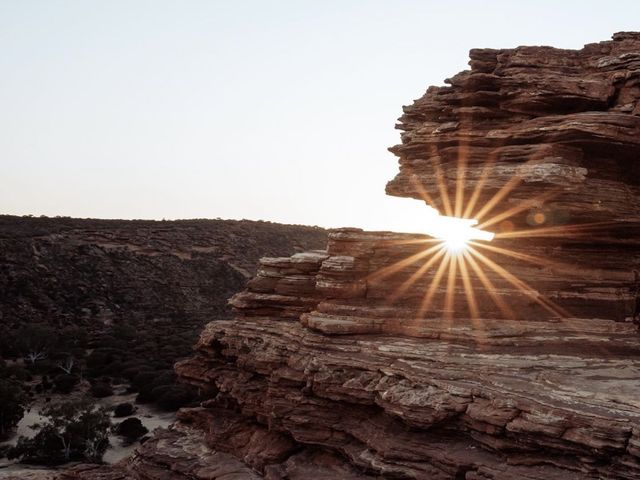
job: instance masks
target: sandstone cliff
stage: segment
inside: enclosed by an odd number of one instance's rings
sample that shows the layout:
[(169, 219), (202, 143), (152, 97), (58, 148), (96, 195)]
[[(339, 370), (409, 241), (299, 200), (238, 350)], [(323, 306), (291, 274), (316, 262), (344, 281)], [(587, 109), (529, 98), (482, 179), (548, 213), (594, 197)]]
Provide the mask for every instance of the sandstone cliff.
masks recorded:
[[(181, 410), (179, 425), (155, 438), (112, 478), (257, 478), (280, 479), (333, 478), (377, 478), (499, 480), (640, 479), (640, 339), (633, 321), (637, 314), (640, 212), (636, 158), (640, 152), (640, 33), (618, 33), (608, 42), (588, 45), (578, 51), (539, 47), (471, 51), (471, 69), (450, 79), (448, 87), (432, 87), (401, 117), (402, 144), (391, 149), (400, 157), (400, 174), (387, 185), (387, 193), (424, 200), (448, 214), (478, 218), (481, 227), (498, 233), (493, 241), (453, 254), (426, 236), (342, 229), (331, 232), (327, 249), (281, 258), (264, 258), (246, 290), (232, 298), (236, 319), (208, 323), (192, 357), (175, 366), (182, 380), (198, 387), (208, 399), (198, 408)], [(66, 478), (86, 478), (91, 474), (77, 470)]]

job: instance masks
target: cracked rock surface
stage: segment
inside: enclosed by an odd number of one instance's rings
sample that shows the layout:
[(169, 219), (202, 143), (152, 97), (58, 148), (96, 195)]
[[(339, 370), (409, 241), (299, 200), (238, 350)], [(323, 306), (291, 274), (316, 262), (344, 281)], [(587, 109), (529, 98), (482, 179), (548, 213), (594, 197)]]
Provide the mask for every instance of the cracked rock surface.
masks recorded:
[[(608, 228), (558, 236), (531, 235), (519, 238), (497, 238), (492, 245), (527, 254), (503, 255), (489, 251), (485, 255), (511, 275), (501, 275), (493, 268), (467, 271), (468, 284), (458, 278), (437, 283), (438, 263), (425, 267), (427, 236), (343, 229), (332, 231), (326, 250), (262, 260), (256, 276), (230, 302), (237, 312), (234, 320), (212, 321), (203, 330), (194, 356), (175, 365), (181, 379), (199, 388), (207, 400), (200, 407), (181, 410), (179, 426), (147, 443), (124, 469), (132, 478), (262, 478), (270, 479), (335, 478), (392, 478), (438, 480), (515, 480), (640, 479), (640, 338), (633, 320), (637, 314), (640, 204), (637, 157), (640, 153), (640, 33), (617, 33), (612, 40), (570, 51), (544, 47), (471, 51), (471, 69), (450, 78), (448, 87), (431, 87), (423, 97), (404, 109), (402, 143), (391, 150), (400, 158), (400, 174), (386, 186), (388, 194), (425, 199), (425, 191), (442, 213), (455, 208), (444, 193), (453, 192), (462, 174), (462, 197), (471, 200), (480, 183), (475, 203), (480, 210), (500, 191), (504, 192), (492, 215), (514, 206), (513, 214), (493, 222), (493, 232), (604, 223)], [(170, 434), (202, 441), (199, 448), (168, 454), (159, 443)], [(208, 477), (201, 476), (204, 463), (214, 469)], [(214, 470), (230, 466), (226, 477)], [(477, 308), (472, 314), (470, 290)]]

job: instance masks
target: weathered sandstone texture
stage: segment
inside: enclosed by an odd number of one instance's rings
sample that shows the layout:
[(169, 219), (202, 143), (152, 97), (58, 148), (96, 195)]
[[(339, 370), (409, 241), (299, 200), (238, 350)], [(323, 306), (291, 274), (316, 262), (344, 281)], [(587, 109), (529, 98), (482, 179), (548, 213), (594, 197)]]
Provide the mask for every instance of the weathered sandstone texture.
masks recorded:
[[(383, 287), (370, 287), (367, 277), (396, 258), (405, 258), (424, 244), (407, 243), (420, 237), (342, 229), (330, 234), (328, 252), (314, 252), (285, 259), (263, 259), (257, 278), (230, 301), (239, 310), (236, 320), (210, 322), (201, 336), (196, 356), (177, 365), (178, 374), (212, 398), (202, 408), (180, 412), (181, 419), (202, 429), (211, 448), (236, 455), (267, 478), (292, 478), (281, 473), (282, 463), (296, 452), (322, 450), (336, 454), (365, 477), (444, 479), (520, 479), (640, 478), (640, 402), (637, 394), (640, 375), (640, 343), (634, 324), (603, 317), (497, 319), (490, 317), (471, 319), (463, 314), (443, 315), (440, 301), (427, 318), (417, 318), (411, 297), (423, 294), (428, 285), (420, 283), (393, 305), (386, 301)], [(385, 284), (389, 291), (403, 281), (406, 274), (392, 276)], [(464, 294), (457, 291), (456, 300), (462, 302)]]
[[(197, 458), (219, 455), (225, 460), (204, 461), (214, 469), (228, 465), (230, 476), (194, 469), (171, 476), (181, 465), (194, 466), (176, 453), (173, 463), (145, 446), (125, 469), (137, 478), (238, 478), (295, 479), (364, 478), (506, 480), (640, 479), (640, 337), (633, 321), (637, 314), (640, 210), (636, 159), (640, 154), (640, 33), (618, 33), (610, 42), (588, 45), (577, 51), (538, 47), (471, 51), (471, 70), (452, 77), (449, 87), (432, 87), (401, 117), (402, 144), (391, 149), (400, 157), (400, 174), (386, 186), (389, 194), (428, 200), (442, 212), (476, 217), (499, 236), (487, 247), (477, 247), (488, 261), (464, 255), (449, 263), (431, 262), (424, 251), (434, 245), (427, 236), (343, 229), (330, 233), (327, 250), (297, 254), (289, 258), (265, 258), (245, 291), (231, 298), (237, 317), (207, 324), (193, 356), (175, 366), (182, 380), (198, 387), (207, 400), (199, 407), (180, 411), (180, 425), (169, 434), (190, 438), (198, 431), (205, 446)], [(145, 461), (172, 466), (147, 472), (136, 466)]]
[[(542, 194), (547, 201), (531, 203), (547, 211), (547, 224), (605, 221), (637, 223), (640, 219), (640, 197), (638, 187), (639, 166), (636, 160), (640, 148), (640, 35), (636, 33), (617, 33), (612, 41), (586, 45), (582, 50), (565, 50), (548, 47), (522, 47), (507, 50), (475, 49), (470, 52), (470, 69), (447, 79), (447, 87), (430, 87), (424, 96), (406, 108), (398, 126), (402, 131), (402, 143), (390, 149), (400, 158), (400, 173), (386, 186), (388, 194), (422, 199), (419, 184), (428, 191), (434, 204), (442, 211), (447, 210), (446, 197), (438, 192), (438, 179), (444, 179), (451, 191), (464, 163), (464, 193), (467, 200), (478, 183), (482, 182), (479, 206), (515, 176), (521, 179), (520, 185), (508, 195), (503, 204), (528, 202)], [(529, 208), (510, 220), (516, 223), (525, 223)], [(487, 165), (488, 175), (482, 176)]]
[[(211, 397), (201, 408), (182, 412), (181, 419), (204, 430), (209, 447), (235, 455), (265, 478), (292, 478), (282, 469), (288, 459), (303, 452), (328, 452), (364, 477), (440, 479), (527, 479), (640, 478), (640, 338), (633, 322), (637, 291), (639, 203), (636, 157), (640, 155), (640, 35), (621, 33), (610, 42), (588, 45), (579, 52), (540, 47), (471, 51), (471, 70), (452, 77), (449, 87), (432, 87), (401, 117), (402, 144), (391, 149), (400, 157), (400, 174), (386, 186), (388, 194), (427, 199), (443, 213), (461, 214), (474, 202), (470, 216), (481, 211), (480, 223), (498, 218), (485, 228), (502, 234), (534, 229), (536, 234), (497, 238), (490, 245), (516, 252), (512, 255), (477, 249), (509, 273), (505, 277), (476, 259), (489, 284), (466, 262), (468, 285), (447, 266), (437, 287), (432, 288), (440, 263), (423, 268), (429, 258), (419, 253), (433, 245), (423, 236), (343, 229), (331, 232), (327, 251), (262, 260), (258, 275), (230, 303), (237, 308), (236, 320), (209, 323), (201, 337), (196, 356), (177, 365), (179, 375)], [(497, 193), (502, 196), (492, 209), (483, 209)], [(425, 312), (421, 307), (430, 288), (432, 297)], [(470, 308), (470, 290), (477, 309)]]

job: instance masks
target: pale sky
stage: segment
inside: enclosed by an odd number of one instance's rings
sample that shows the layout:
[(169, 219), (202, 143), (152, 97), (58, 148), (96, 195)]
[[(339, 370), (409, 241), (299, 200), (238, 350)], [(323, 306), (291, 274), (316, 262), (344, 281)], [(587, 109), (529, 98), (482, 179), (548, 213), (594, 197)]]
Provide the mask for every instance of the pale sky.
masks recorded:
[(372, 1), (274, 1), (0, 0), (0, 213), (107, 218), (244, 218), (335, 227), (344, 226), (417, 232), (427, 208), (419, 201), (387, 197), (383, 187), (397, 172), (397, 159), (385, 149), (399, 142), (399, 132), (393, 128), (402, 106), (421, 96), (428, 86), (467, 68), (468, 50), (475, 47), (507, 48), (522, 45), (547, 45), (578, 49), (584, 44), (608, 39), (615, 31), (640, 30), (640, 1)]

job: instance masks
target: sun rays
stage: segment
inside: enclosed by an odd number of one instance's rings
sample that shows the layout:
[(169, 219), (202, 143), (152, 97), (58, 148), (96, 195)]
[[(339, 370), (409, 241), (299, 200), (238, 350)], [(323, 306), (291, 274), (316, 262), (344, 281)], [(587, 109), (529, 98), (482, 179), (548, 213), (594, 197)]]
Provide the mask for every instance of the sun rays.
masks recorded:
[[(553, 238), (576, 238), (590, 236), (607, 225), (603, 223), (540, 226), (547, 220), (542, 208), (564, 191), (560, 188), (552, 189), (540, 195), (514, 201), (511, 195), (523, 182), (523, 168), (516, 169), (516, 173), (498, 189), (491, 176), (497, 163), (495, 152), (473, 175), (468, 175), (468, 149), (460, 147), (458, 153), (455, 184), (444, 169), (439, 155), (432, 151), (430, 157), (434, 181), (429, 189), (409, 167), (404, 167), (413, 190), (426, 204), (443, 212), (448, 217), (441, 217), (439, 227), (431, 226), (426, 230), (433, 238), (393, 242), (406, 245), (425, 243), (425, 248), (369, 275), (366, 280), (372, 284), (387, 281), (392, 277), (401, 277), (396, 287), (385, 299), (392, 305), (405, 301), (408, 292), (411, 297), (410, 304), (415, 306), (415, 322), (428, 318), (437, 318), (450, 325), (458, 318), (468, 318), (475, 329), (483, 329), (482, 319), (490, 311), (498, 312), (503, 318), (517, 320), (523, 309), (537, 309), (553, 319), (562, 320), (572, 316), (569, 312), (500, 264), (518, 264), (517, 271), (552, 279), (555, 273), (576, 274), (576, 268), (529, 252), (513, 250), (503, 244), (487, 243), (494, 239), (498, 241), (518, 239)], [(523, 226), (523, 216), (528, 213), (534, 219), (532, 228), (516, 230), (512, 219)], [(416, 300), (416, 291), (423, 293)], [(495, 234), (487, 230), (497, 229)], [(412, 290), (417, 284), (421, 288)]]

